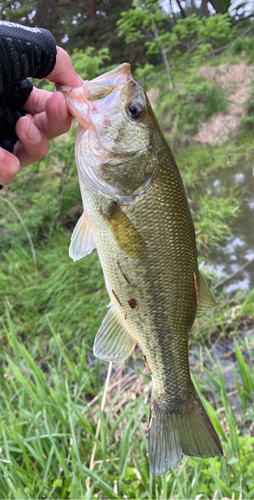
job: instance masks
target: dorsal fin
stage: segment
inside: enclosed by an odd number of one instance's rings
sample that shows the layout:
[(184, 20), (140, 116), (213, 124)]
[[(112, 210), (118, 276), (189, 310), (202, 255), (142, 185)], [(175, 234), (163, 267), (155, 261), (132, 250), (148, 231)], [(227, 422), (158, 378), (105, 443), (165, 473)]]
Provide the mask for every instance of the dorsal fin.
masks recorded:
[(92, 252), (92, 251), (96, 246), (93, 236), (91, 227), (84, 212), (83, 212), (74, 229), (71, 239), (69, 250), (69, 256), (75, 261), (79, 260)]
[(196, 315), (199, 316), (201, 315), (208, 310), (216, 306), (216, 302), (211, 293), (206, 283), (204, 278), (200, 272), (199, 273), (199, 302), (197, 307), (197, 311)]

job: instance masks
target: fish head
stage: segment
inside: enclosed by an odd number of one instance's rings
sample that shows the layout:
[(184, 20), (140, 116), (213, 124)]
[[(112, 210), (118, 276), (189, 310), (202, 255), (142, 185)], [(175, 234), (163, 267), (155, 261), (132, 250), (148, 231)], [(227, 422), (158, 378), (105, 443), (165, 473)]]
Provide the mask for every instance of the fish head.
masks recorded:
[(143, 89), (133, 80), (129, 63), (125, 63), (117, 68), (90, 81), (84, 81), (80, 87), (74, 89), (59, 84), (57, 89), (64, 93), (69, 111), (77, 120), (79, 127), (76, 138), (75, 155), (80, 181), (88, 184), (100, 191), (128, 203), (138, 194), (147, 187), (158, 168), (158, 155), (161, 148), (161, 136), (148, 99)]

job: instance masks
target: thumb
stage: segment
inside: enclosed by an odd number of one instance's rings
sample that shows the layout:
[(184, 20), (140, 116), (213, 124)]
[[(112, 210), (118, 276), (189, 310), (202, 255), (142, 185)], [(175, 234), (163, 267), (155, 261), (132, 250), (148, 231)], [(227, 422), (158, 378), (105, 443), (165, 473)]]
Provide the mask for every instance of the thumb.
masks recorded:
[(80, 86), (83, 82), (82, 78), (77, 74), (72, 64), (71, 59), (67, 52), (61, 47), (57, 47), (56, 63), (52, 72), (47, 76), (47, 80), (58, 84), (62, 84), (67, 85), (71, 87), (76, 87)]

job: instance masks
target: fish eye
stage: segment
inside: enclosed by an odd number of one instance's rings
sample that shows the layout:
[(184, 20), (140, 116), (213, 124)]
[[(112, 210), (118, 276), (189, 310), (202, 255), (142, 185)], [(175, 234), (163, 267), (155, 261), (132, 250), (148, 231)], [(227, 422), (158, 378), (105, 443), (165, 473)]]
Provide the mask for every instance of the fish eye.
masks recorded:
[(127, 113), (131, 118), (135, 119), (135, 120), (140, 118), (143, 114), (143, 107), (140, 102), (134, 101), (130, 103), (129, 104), (127, 107)]

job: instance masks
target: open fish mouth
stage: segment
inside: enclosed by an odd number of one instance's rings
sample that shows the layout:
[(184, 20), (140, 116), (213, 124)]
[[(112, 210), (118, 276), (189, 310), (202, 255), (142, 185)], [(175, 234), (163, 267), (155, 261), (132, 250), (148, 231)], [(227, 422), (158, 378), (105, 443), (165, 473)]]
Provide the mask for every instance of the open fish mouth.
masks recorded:
[(89, 81), (85, 79), (82, 84), (78, 87), (73, 88), (66, 85), (60, 84), (55, 84), (55, 90), (63, 92), (66, 96), (71, 94), (72, 99), (79, 98), (82, 90), (83, 97), (89, 101), (93, 101), (101, 99), (106, 96), (110, 94), (115, 88), (119, 86), (123, 86), (131, 80), (133, 80), (129, 63), (124, 63), (116, 68)]
[(116, 68), (89, 81), (85, 81), (78, 87), (73, 88), (66, 85), (58, 84), (55, 85), (55, 90), (62, 92), (65, 96), (69, 111), (75, 118), (80, 125), (85, 129), (89, 128), (90, 121), (88, 116), (89, 110), (96, 111), (96, 102), (108, 96), (117, 88), (119, 91), (131, 80), (133, 81), (130, 64), (124, 63)]

